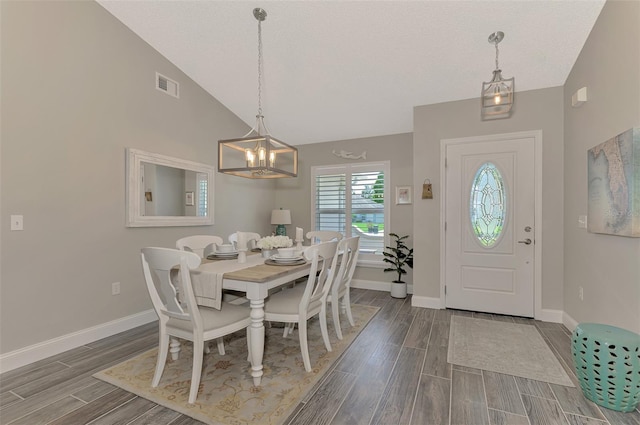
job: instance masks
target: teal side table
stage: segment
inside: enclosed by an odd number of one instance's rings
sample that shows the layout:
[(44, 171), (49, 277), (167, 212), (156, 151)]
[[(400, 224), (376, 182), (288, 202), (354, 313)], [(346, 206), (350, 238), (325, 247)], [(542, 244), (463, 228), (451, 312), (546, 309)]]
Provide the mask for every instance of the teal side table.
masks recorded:
[(580, 323), (574, 331), (572, 338), (572, 352), (575, 370), (582, 390), (585, 396), (597, 404), (610, 409), (623, 412), (629, 412), (634, 410), (640, 401), (640, 335), (623, 329), (607, 325), (590, 323)]

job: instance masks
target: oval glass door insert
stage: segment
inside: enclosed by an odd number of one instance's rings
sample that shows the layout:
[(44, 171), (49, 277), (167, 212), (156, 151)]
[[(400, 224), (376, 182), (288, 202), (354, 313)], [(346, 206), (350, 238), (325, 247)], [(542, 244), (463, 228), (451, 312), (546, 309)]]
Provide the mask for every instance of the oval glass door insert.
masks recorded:
[(506, 195), (504, 183), (501, 173), (494, 164), (490, 162), (486, 162), (479, 167), (475, 175), (471, 188), (469, 209), (470, 207), (470, 215), (471, 227), (479, 243), (486, 248), (491, 248), (496, 244), (503, 232), (506, 215)]

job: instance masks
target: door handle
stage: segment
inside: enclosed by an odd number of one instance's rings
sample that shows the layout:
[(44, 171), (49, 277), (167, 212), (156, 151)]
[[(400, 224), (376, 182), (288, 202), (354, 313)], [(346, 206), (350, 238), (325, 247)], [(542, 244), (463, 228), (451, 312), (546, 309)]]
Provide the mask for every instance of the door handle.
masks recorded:
[(532, 242), (533, 241), (529, 238), (524, 239), (526, 240), (518, 241), (518, 243), (522, 243), (528, 245), (530, 245)]

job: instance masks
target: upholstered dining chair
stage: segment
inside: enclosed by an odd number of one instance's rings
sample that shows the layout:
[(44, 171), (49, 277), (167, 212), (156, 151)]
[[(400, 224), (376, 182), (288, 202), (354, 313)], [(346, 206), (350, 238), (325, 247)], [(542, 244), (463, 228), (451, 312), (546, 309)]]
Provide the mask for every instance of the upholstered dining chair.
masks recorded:
[(345, 312), (351, 326), (356, 326), (351, 312), (350, 291), (350, 286), (357, 263), (359, 251), (359, 235), (341, 240), (338, 244), (335, 256), (340, 258), (340, 264), (335, 275), (333, 276), (331, 287), (327, 295), (327, 302), (331, 304), (332, 317), (337, 336), (341, 341), (343, 338), (340, 322), (340, 310)]
[(200, 258), (204, 258), (215, 251), (215, 244), (224, 244), (223, 238), (212, 235), (194, 235), (181, 238), (176, 241), (176, 248), (180, 250), (192, 252), (196, 253)]
[(309, 231), (306, 235), (307, 239), (310, 239), (312, 245), (318, 243), (325, 242), (333, 240), (339, 241), (343, 239), (343, 234), (339, 232), (335, 231)]
[(307, 330), (307, 321), (314, 316), (319, 315), (323, 341), (328, 352), (332, 350), (327, 329), (326, 312), (326, 295), (331, 285), (331, 278), (330, 267), (335, 268), (337, 264), (333, 264), (338, 243), (336, 240), (311, 246), (305, 251), (306, 258), (311, 261), (310, 271), (306, 284), (299, 284), (289, 289), (275, 293), (268, 298), (264, 306), (265, 314), (264, 319), (268, 321), (285, 323), (285, 336), (288, 324), (298, 324), (299, 339), (304, 366), (306, 371), (311, 372), (311, 366), (308, 347)]
[[(204, 346), (205, 341), (217, 339), (248, 327), (251, 321), (249, 308), (223, 303), (220, 310), (198, 306), (191, 285), (190, 270), (200, 266), (201, 260), (197, 254), (168, 248), (147, 247), (141, 250), (141, 260), (147, 288), (155, 310), (159, 318), (159, 339), (157, 363), (151, 387), (158, 387), (167, 358), (170, 336), (193, 341), (193, 361), (191, 382), (188, 403), (193, 404), (196, 400), (201, 377)], [(171, 272), (179, 266), (181, 300), (177, 295), (177, 289), (171, 279)]]

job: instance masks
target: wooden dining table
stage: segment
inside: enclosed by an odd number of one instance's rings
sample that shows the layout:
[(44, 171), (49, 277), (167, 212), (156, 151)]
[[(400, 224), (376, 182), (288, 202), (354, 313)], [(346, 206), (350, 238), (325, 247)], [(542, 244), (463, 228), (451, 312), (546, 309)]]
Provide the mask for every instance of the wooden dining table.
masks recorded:
[[(270, 290), (309, 275), (311, 262), (297, 265), (274, 265), (264, 264), (264, 258), (258, 253), (250, 253), (254, 255), (248, 255), (243, 267), (239, 269), (234, 265), (237, 270), (223, 273), (222, 288), (243, 292), (250, 303), (250, 310), (251, 324), (247, 330), (250, 343), (251, 374), (255, 386), (260, 386), (263, 373), (263, 361), (265, 337), (264, 318), (264, 304)], [(220, 270), (229, 269), (230, 262), (238, 263), (238, 259), (220, 260), (209, 261), (205, 259), (202, 263), (194, 272), (219, 274)], [(194, 293), (198, 299), (197, 289), (194, 285)]]

